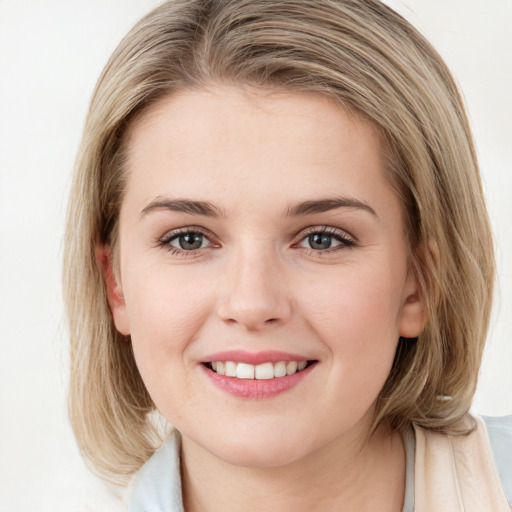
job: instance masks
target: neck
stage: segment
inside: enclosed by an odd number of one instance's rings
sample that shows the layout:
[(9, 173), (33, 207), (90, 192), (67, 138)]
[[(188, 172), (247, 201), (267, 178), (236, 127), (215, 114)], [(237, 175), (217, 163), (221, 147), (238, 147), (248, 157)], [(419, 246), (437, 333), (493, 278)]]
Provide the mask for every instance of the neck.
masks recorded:
[(311, 510), (364, 512), (378, 510), (384, 512), (398, 512), (402, 510), (405, 485), (405, 451), (399, 434), (378, 432), (367, 442), (354, 439), (339, 439), (308, 456), (278, 467), (241, 467), (219, 459), (188, 439), (183, 438), (182, 468), (182, 479), (184, 503), (186, 512), (218, 512), (228, 510), (235, 512), (253, 511), (255, 503), (259, 509), (275, 512), (287, 511), (304, 512)]

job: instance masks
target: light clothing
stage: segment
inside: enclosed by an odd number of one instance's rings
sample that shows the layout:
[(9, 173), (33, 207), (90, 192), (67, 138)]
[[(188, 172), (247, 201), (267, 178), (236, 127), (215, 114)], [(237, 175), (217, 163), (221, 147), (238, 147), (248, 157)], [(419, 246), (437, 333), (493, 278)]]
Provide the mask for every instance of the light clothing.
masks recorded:
[(171, 435), (144, 465), (136, 476), (132, 489), (132, 494), (130, 502), (130, 512), (184, 512), (181, 489), (180, 462), (180, 456), (181, 438), (179, 432), (175, 431)]
[[(416, 426), (404, 438), (406, 457), (406, 481), (403, 512), (510, 512), (512, 508), (512, 416), (498, 418), (476, 418), (477, 428), (468, 436), (452, 436), (433, 432)], [(182, 500), (179, 457), (181, 441), (179, 433), (175, 431), (144, 465), (138, 473), (134, 482), (129, 512), (184, 512)]]
[[(511, 512), (511, 496), (505, 496), (505, 488), (509, 488), (512, 477), (512, 417), (508, 417), (502, 424), (494, 423), (487, 426), (481, 418), (477, 418), (477, 428), (469, 435), (450, 436), (415, 427), (414, 500), (414, 512)], [(495, 434), (495, 427), (499, 425), (509, 432), (509, 436), (502, 436), (503, 445), (496, 439), (490, 440)], [(496, 465), (497, 460), (492, 451), (493, 444), (498, 453), (506, 456), (502, 459), (505, 464), (498, 472)], [(502, 485), (500, 481), (499, 471), (504, 479)]]

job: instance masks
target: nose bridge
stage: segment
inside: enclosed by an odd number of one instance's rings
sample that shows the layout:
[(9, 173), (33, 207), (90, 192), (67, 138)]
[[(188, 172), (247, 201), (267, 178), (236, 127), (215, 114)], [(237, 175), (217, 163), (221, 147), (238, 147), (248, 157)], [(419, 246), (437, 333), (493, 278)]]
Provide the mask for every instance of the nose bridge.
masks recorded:
[(282, 263), (276, 250), (269, 241), (252, 239), (235, 250), (230, 258), (225, 278), (228, 283), (225, 293), (219, 305), (219, 316), (226, 321), (242, 325), (250, 330), (258, 330), (271, 324), (278, 324), (287, 321), (291, 314), (291, 304), (284, 281), (284, 274), (281, 267)]

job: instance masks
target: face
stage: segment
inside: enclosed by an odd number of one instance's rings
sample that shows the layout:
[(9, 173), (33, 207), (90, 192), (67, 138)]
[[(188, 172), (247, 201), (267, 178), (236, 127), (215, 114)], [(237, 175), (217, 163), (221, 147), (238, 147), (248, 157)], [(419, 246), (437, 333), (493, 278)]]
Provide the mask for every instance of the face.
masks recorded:
[(409, 273), (401, 205), (386, 178), (380, 138), (371, 125), (346, 112), (326, 98), (314, 94), (276, 93), (219, 86), (208, 91), (190, 91), (162, 100), (134, 124), (129, 133), (128, 183), (121, 208), (119, 230), (119, 280), (109, 285), (109, 298), (117, 329), (131, 338), (138, 369), (157, 407), (182, 434), (184, 441), (230, 463), (253, 466), (277, 466), (292, 462), (366, 434), (372, 418), (373, 405), (389, 373), (399, 336), (414, 337), (421, 328), (421, 308), (414, 279)]

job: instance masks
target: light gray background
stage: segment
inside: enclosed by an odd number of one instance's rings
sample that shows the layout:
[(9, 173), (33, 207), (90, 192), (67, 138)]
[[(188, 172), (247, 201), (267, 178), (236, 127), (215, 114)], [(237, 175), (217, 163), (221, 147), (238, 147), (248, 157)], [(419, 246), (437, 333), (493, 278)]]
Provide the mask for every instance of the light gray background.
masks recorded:
[[(67, 341), (60, 288), (61, 242), (67, 193), (74, 159), (90, 95), (100, 71), (119, 40), (139, 17), (159, 2), (153, 0), (0, 0), (0, 512), (118, 510), (105, 488), (84, 468), (67, 422), (65, 399), (67, 383)], [(496, 298), (496, 304), (474, 409), (489, 414), (512, 413), (512, 148), (512, 0), (395, 0), (388, 2), (407, 17), (432, 41), (451, 67), (464, 92), (477, 143), (487, 198), (496, 236), (500, 283)]]

